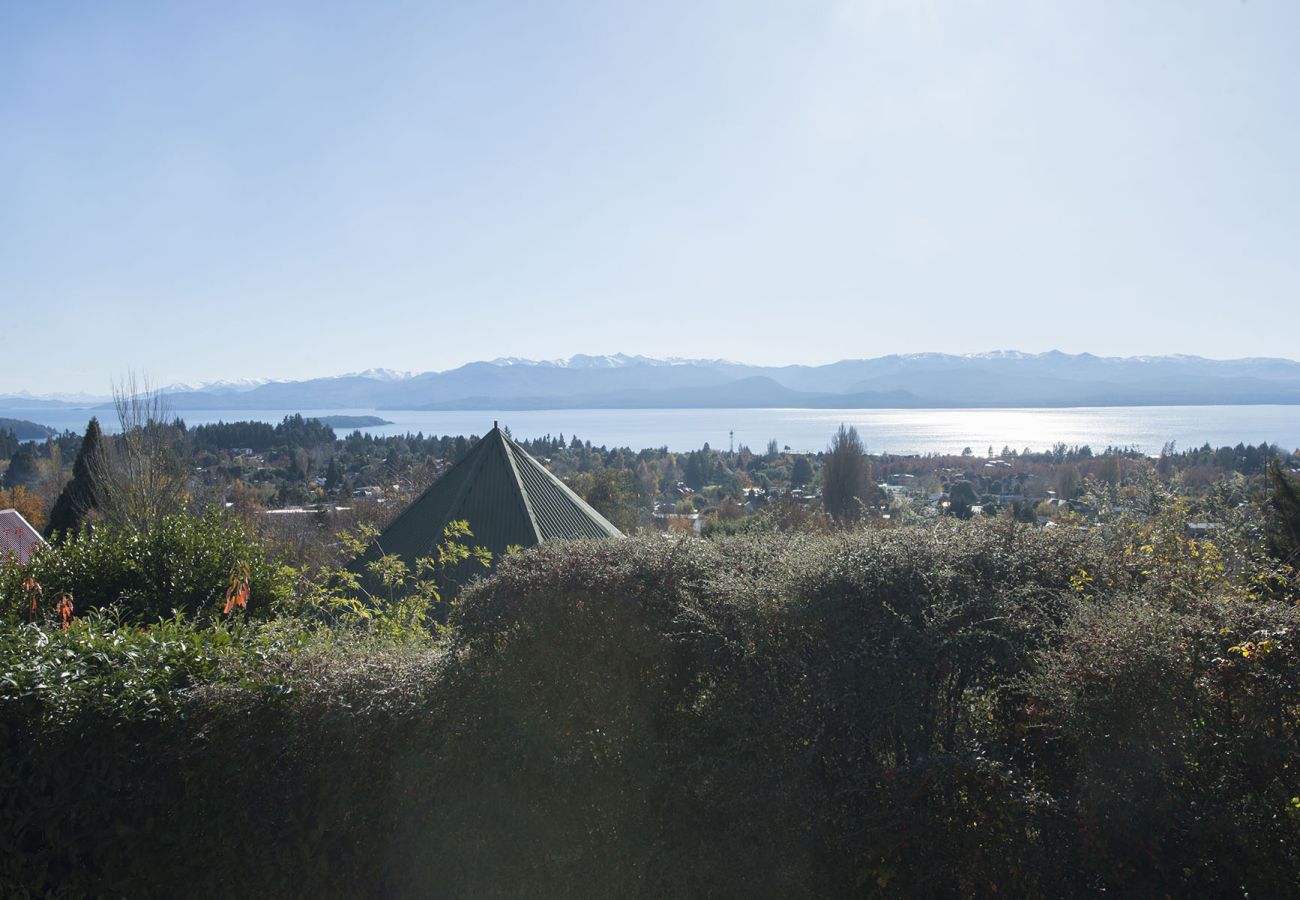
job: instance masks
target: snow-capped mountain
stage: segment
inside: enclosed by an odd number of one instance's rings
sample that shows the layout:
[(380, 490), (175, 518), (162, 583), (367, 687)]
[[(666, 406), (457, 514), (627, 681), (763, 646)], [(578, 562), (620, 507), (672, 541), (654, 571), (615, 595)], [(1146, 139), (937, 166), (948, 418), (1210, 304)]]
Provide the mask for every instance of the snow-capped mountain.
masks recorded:
[(244, 378), (239, 379), (192, 383), (175, 383), (162, 388), (163, 392), (169, 394), (187, 392), (240, 393), (254, 389), (271, 382), (269, 378)]
[(370, 368), (365, 370), (332, 377), (343, 378), (362, 378), (385, 382), (400, 381), (412, 378), (414, 373), (385, 368)]
[[(237, 408), (250, 409), (442, 409), (771, 407), (824, 408), (1096, 406), (1265, 403), (1300, 404), (1300, 363), (1284, 359), (1214, 360), (1192, 356), (1099, 357), (1095, 355), (1003, 350), (968, 354), (917, 353), (838, 361), (827, 365), (755, 366), (719, 359), (654, 358), (617, 353), (546, 360), (503, 358), (420, 374), (377, 368), (342, 375), (298, 381), (255, 379), (172, 386), (164, 390), (172, 410)], [(0, 400), (0, 409), (44, 404), (71, 405), (70, 401), (26, 395)]]
[(71, 403), (90, 403), (101, 402), (110, 399), (110, 395), (100, 395), (81, 392), (56, 392), (47, 394), (37, 395), (29, 391), (24, 390), (2, 396), (4, 400), (44, 400)]
[(715, 365), (741, 365), (726, 360), (718, 359), (699, 359), (675, 357), (657, 358), (618, 353), (610, 355), (594, 355), (576, 354), (567, 359), (536, 360), (518, 357), (502, 357), (489, 361), (490, 365), (584, 369), (601, 369), (620, 368), (630, 366)]

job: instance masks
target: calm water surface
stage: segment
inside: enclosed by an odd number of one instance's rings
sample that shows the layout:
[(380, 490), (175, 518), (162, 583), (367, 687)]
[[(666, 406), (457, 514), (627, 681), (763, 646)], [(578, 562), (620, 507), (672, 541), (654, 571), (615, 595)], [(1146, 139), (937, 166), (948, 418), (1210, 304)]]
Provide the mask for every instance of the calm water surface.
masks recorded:
[[(374, 434), (484, 434), (498, 418), (518, 438), (573, 434), (599, 445), (639, 448), (666, 446), (675, 451), (699, 448), (705, 441), (715, 448), (727, 448), (730, 430), (735, 432), (735, 442), (759, 451), (771, 439), (797, 450), (823, 450), (840, 422), (856, 426), (870, 453), (960, 453), (966, 446), (982, 456), (989, 447), (1043, 450), (1055, 443), (1089, 444), (1097, 451), (1107, 446), (1129, 446), (1155, 456), (1169, 440), (1181, 448), (1268, 442), (1290, 449), (1300, 447), (1300, 406), (1261, 405), (1022, 409), (840, 409), (836, 410), (764, 409), (465, 411), (417, 411), (353, 409), (315, 410), (175, 410), (190, 426), (209, 422), (249, 420), (275, 422), (296, 411), (306, 416), (341, 415), (376, 415), (395, 424), (363, 429)], [(59, 429), (82, 430), (93, 413), (109, 431), (115, 424), (112, 410), (61, 409), (57, 410), (0, 410), (0, 417), (28, 419)]]

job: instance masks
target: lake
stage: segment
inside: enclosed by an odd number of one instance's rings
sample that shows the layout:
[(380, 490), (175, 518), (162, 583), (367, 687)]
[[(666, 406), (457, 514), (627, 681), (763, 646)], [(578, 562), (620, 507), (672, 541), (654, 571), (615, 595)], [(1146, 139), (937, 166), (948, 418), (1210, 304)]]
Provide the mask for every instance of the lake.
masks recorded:
[[(731, 430), (737, 442), (759, 452), (771, 438), (800, 452), (824, 449), (841, 422), (856, 426), (870, 453), (959, 453), (966, 447), (983, 456), (989, 447), (1044, 450), (1059, 442), (1090, 445), (1096, 451), (1109, 445), (1132, 447), (1156, 456), (1167, 441), (1174, 441), (1179, 448), (1270, 442), (1291, 450), (1300, 446), (1300, 406), (1256, 405), (1016, 409), (746, 409), (458, 411), (420, 411), (353, 409), (309, 410), (174, 410), (191, 426), (211, 422), (249, 420), (275, 422), (296, 411), (306, 416), (343, 415), (377, 415), (395, 424), (361, 429), (372, 434), (484, 434), (498, 418), (519, 439), (564, 433), (607, 446), (668, 447), (676, 452), (698, 448), (707, 442), (714, 448), (727, 448)], [(35, 421), (60, 430), (83, 431), (90, 414), (98, 415), (106, 431), (116, 427), (113, 410), (62, 409), (48, 410), (0, 410), (0, 416)]]

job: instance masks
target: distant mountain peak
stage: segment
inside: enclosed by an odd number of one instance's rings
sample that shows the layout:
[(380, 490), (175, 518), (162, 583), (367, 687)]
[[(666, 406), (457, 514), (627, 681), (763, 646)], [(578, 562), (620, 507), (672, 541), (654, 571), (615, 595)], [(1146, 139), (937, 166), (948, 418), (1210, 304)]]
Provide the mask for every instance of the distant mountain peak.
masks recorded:
[[(916, 353), (842, 360), (826, 365), (757, 366), (716, 359), (578, 354), (562, 359), (541, 360), (507, 357), (419, 374), (377, 367), (344, 375), (299, 380), (241, 379), (164, 387), (175, 409), (254, 409), (593, 408), (660, 403), (671, 408), (698, 406), (705, 398), (716, 405), (756, 406), (765, 403), (809, 408), (909, 406), (1075, 406), (1272, 403), (1300, 404), (1300, 362), (1281, 359), (1216, 360), (1187, 355), (1108, 357), (1051, 350), (1037, 354), (1005, 348), (976, 354)], [(102, 403), (107, 398), (90, 395), (35, 396), (24, 393), (0, 398), (0, 408), (17, 409)]]
[(243, 392), (255, 389), (272, 381), (268, 378), (244, 378), (240, 379), (225, 379), (206, 382), (190, 383), (180, 382), (165, 386), (160, 390), (164, 393), (199, 392), (220, 393)]
[(112, 399), (109, 395), (94, 394), (83, 392), (55, 392), (43, 394), (35, 394), (27, 390), (12, 392), (7, 392), (0, 396), (0, 405), (6, 400), (15, 400), (37, 402), (46, 401), (64, 403), (101, 403)]
[(681, 365), (716, 366), (736, 366), (742, 364), (723, 359), (710, 359), (671, 357), (651, 357), (640, 355), (630, 355), (620, 352), (615, 354), (603, 355), (575, 354), (567, 359), (563, 358), (540, 360), (518, 357), (499, 357), (489, 361), (490, 365), (505, 367), (520, 366), (577, 369), (609, 369), (633, 366), (653, 366), (657, 367)]
[(364, 370), (332, 377), (341, 378), (362, 378), (386, 382), (407, 380), (415, 376), (409, 371), (403, 371), (386, 368), (369, 368)]
[(1022, 351), (1006, 349), (975, 353), (963, 354), (964, 358), (973, 359), (1020, 360), (1035, 358), (1036, 354), (1028, 353)]

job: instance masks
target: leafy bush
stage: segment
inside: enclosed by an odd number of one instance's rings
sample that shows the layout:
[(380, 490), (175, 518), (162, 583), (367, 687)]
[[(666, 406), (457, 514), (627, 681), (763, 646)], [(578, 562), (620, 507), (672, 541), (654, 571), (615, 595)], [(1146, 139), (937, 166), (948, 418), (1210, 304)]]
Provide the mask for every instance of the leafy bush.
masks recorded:
[[(510, 716), (537, 745), (537, 772), (516, 761), (519, 783), (555, 785), (554, 793), (526, 792), (545, 814), (572, 810), (572, 868), (561, 885), (582, 884), (585, 872), (625, 861), (622, 889), (648, 878), (652, 894), (854, 895), (867, 883), (889, 892), (966, 893), (1003, 852), (998, 833), (968, 835), (963, 825), (977, 814), (976, 793), (995, 791), (1004, 818), (1029, 802), (972, 734), (999, 686), (1025, 667), (1036, 646), (1045, 646), (1068, 609), (1069, 576), (1086, 558), (1087, 546), (1074, 535), (1026, 535), (1011, 542), (996, 531), (946, 528), (936, 533), (881, 532), (817, 539), (793, 537), (548, 549), (502, 565), (497, 577), (469, 592), (454, 620), (476, 655), (480, 678), (497, 686), (488, 717)], [(603, 780), (585, 763), (563, 782), (550, 760), (570, 757), (613, 762)], [(495, 851), (514, 845), (516, 859), (533, 846), (522, 823)], [(593, 837), (651, 835), (644, 846), (610, 846)], [(935, 845), (949, 848), (945, 866), (932, 866)]]
[(310, 631), (290, 621), (199, 624), (175, 619), (143, 631), (92, 615), (67, 629), (28, 624), (0, 638), (0, 698), (0, 841), (0, 892), (78, 896), (867, 896), (1290, 895), (1300, 894), (1300, 623), (1295, 606), (1253, 589), (1258, 576), (1237, 549), (1188, 540), (1158, 517), (1142, 527), (1039, 531), (979, 522), (827, 536), (752, 535), (706, 541), (657, 538), (544, 546), (510, 556), (453, 601), (448, 642), (380, 640), (359, 630)]
[(122, 625), (95, 613), (63, 630), (24, 625), (0, 635), (0, 745), (6, 748), (0, 779), (0, 896), (130, 897), (228, 896), (240, 886), (251, 896), (298, 896), (308, 870), (322, 876), (320, 896), (338, 896), (327, 879), (343, 865), (351, 878), (366, 869), (347, 853), (368, 803), (362, 759), (382, 772), (383, 734), (367, 729), (367, 709), (381, 709), (380, 719), (410, 705), (389, 661), (399, 652), (352, 635), (345, 650), (325, 633), (312, 633), (288, 623), (217, 622), (203, 626), (175, 618), (146, 629)]
[(1024, 765), (1034, 765), (1043, 794), (1057, 798), (1061, 841), (1072, 839), (1076, 867), (1088, 888), (1136, 894), (1295, 896), (1300, 884), (1300, 774), (1293, 771), (1300, 745), (1300, 624), (1295, 606), (1209, 597), (1172, 606), (1157, 598), (1120, 595), (1077, 607), (1060, 641), (1023, 682), (1019, 706), (1010, 722)]
[(11, 561), (0, 563), (0, 606), (5, 620), (14, 623), (49, 617), (62, 596), (70, 599), (76, 614), (93, 609), (115, 609), (124, 621), (144, 624), (182, 613), (191, 618), (209, 620), (222, 617), (231, 587), (247, 587), (246, 614), (264, 619), (276, 605), (293, 602), (295, 573), (269, 561), (261, 545), (232, 517), (212, 513), (202, 518), (185, 515), (167, 517), (146, 533), (100, 525), (43, 548), (26, 567)]

